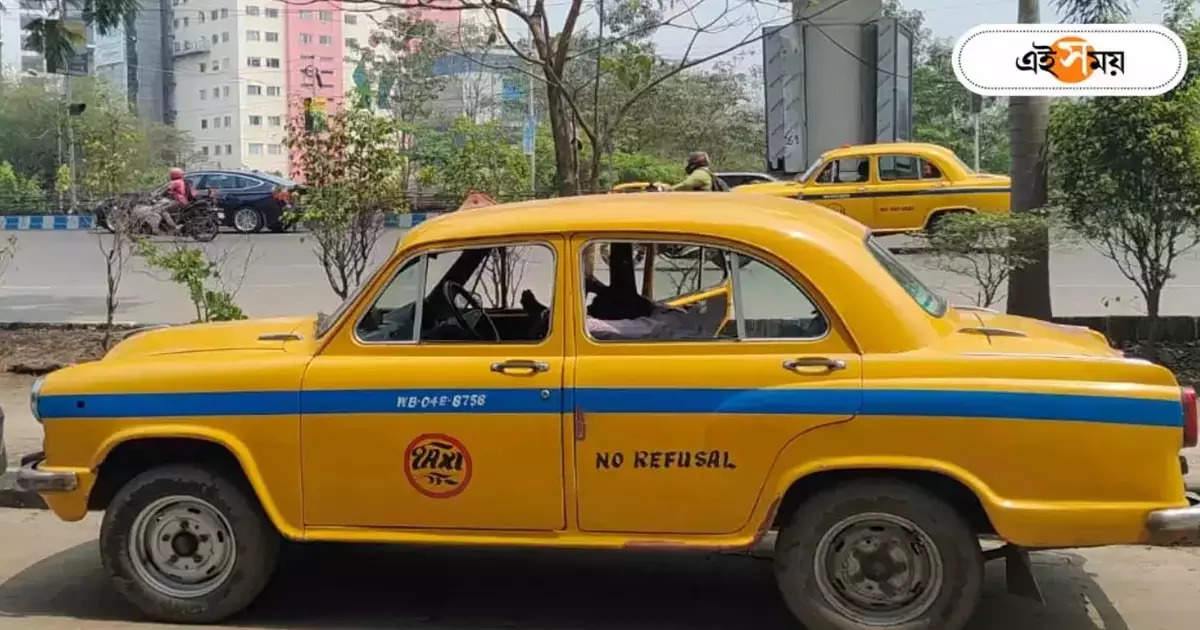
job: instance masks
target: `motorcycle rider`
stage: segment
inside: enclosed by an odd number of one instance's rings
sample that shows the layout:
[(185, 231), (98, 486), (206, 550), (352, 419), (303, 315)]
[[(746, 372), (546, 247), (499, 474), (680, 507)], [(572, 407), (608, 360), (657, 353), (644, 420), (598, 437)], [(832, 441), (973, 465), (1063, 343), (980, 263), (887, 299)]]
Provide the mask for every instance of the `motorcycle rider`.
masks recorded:
[(658, 188), (673, 191), (722, 191), (728, 189), (713, 172), (710, 167), (708, 153), (701, 151), (689, 153), (685, 167), (686, 178), (674, 185), (656, 184)]

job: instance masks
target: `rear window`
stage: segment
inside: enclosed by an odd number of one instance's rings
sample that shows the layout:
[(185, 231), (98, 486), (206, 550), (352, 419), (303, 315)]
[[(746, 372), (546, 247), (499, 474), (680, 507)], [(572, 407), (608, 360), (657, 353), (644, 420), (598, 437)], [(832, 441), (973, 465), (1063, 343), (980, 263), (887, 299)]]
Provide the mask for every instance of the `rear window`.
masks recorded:
[(944, 299), (935, 293), (922, 283), (920, 279), (903, 265), (889, 250), (875, 239), (869, 237), (866, 241), (866, 246), (872, 254), (883, 267), (917, 303), (921, 308), (934, 317), (940, 317), (945, 314), (947, 305)]

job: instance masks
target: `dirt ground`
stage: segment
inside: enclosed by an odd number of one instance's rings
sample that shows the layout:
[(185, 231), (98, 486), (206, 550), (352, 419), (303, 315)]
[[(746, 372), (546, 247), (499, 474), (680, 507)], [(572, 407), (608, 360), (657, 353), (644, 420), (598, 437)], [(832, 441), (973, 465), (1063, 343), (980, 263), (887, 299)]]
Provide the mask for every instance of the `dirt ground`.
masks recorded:
[[(97, 359), (103, 355), (102, 344), (105, 332), (97, 327), (43, 326), (37, 327), (0, 328), (0, 372), (6, 372), (20, 366), (48, 368)], [(124, 330), (116, 330), (113, 337), (119, 339)]]

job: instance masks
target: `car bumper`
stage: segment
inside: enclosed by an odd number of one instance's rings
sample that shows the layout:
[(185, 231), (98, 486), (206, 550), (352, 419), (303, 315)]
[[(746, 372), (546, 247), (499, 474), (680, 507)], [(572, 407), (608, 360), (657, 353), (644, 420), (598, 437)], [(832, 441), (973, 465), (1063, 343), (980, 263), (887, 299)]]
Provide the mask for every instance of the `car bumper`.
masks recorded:
[(1149, 513), (1146, 523), (1150, 543), (1166, 545), (1173, 544), (1183, 544), (1200, 545), (1200, 495), (1188, 493), (1189, 507), (1156, 510)]
[(45, 460), (44, 452), (38, 452), (22, 457), (17, 476), (17, 486), (24, 490), (40, 493), (74, 492), (79, 486), (78, 474), (72, 471), (45, 471), (39, 469), (39, 465)]

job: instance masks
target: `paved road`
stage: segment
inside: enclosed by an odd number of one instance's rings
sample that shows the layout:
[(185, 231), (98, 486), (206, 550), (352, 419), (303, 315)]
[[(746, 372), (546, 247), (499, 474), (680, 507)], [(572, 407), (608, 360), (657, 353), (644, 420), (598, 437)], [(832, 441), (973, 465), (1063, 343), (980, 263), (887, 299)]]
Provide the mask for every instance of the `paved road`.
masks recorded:
[[(0, 283), (0, 321), (98, 321), (104, 316), (104, 271), (95, 235), (82, 232), (21, 232), (18, 255)], [(223, 253), (229, 261), (227, 279), (236, 280), (241, 261), (251, 261), (238, 295), (238, 302), (250, 316), (274, 316), (332, 310), (338, 303), (303, 234), (263, 234), (247, 237), (226, 233), (207, 247), (215, 256)], [(1119, 275), (1114, 265), (1084, 245), (1056, 250), (1052, 259), (1052, 285), (1057, 315), (1138, 314), (1143, 310), (1135, 288)], [(148, 272), (140, 259), (135, 259), (123, 280), (118, 320), (144, 322), (177, 322), (195, 318), (184, 289)], [(1163, 314), (1196, 314), (1200, 309), (1200, 253), (1194, 253), (1177, 265), (1177, 276), (1168, 286), (1163, 299)], [(926, 269), (923, 256), (906, 256), (906, 260), (930, 284), (954, 302), (963, 303), (968, 284), (959, 279)], [(381, 259), (390, 253), (401, 231), (389, 231), (382, 240), (376, 257)], [(888, 237), (891, 247), (912, 244), (904, 237)], [(1120, 297), (1122, 301), (1106, 309), (1101, 300)]]
[[(564, 628), (586, 630), (796, 628), (774, 590), (770, 561), (743, 556), (507, 550), (480, 550), (316, 545), (288, 547), (274, 582), (255, 605), (223, 628), (416, 628), (427, 629)], [(1035, 570), (1049, 602), (1044, 606), (1006, 594), (1000, 566), (990, 566), (983, 603), (968, 630), (1189, 630), (1200, 615), (1200, 551), (1124, 547), (1035, 554)], [(0, 509), (0, 628), (96, 630), (167, 627), (139, 621), (141, 616), (111, 590), (97, 556), (98, 514), (74, 524), (60, 523), (46, 512)]]

